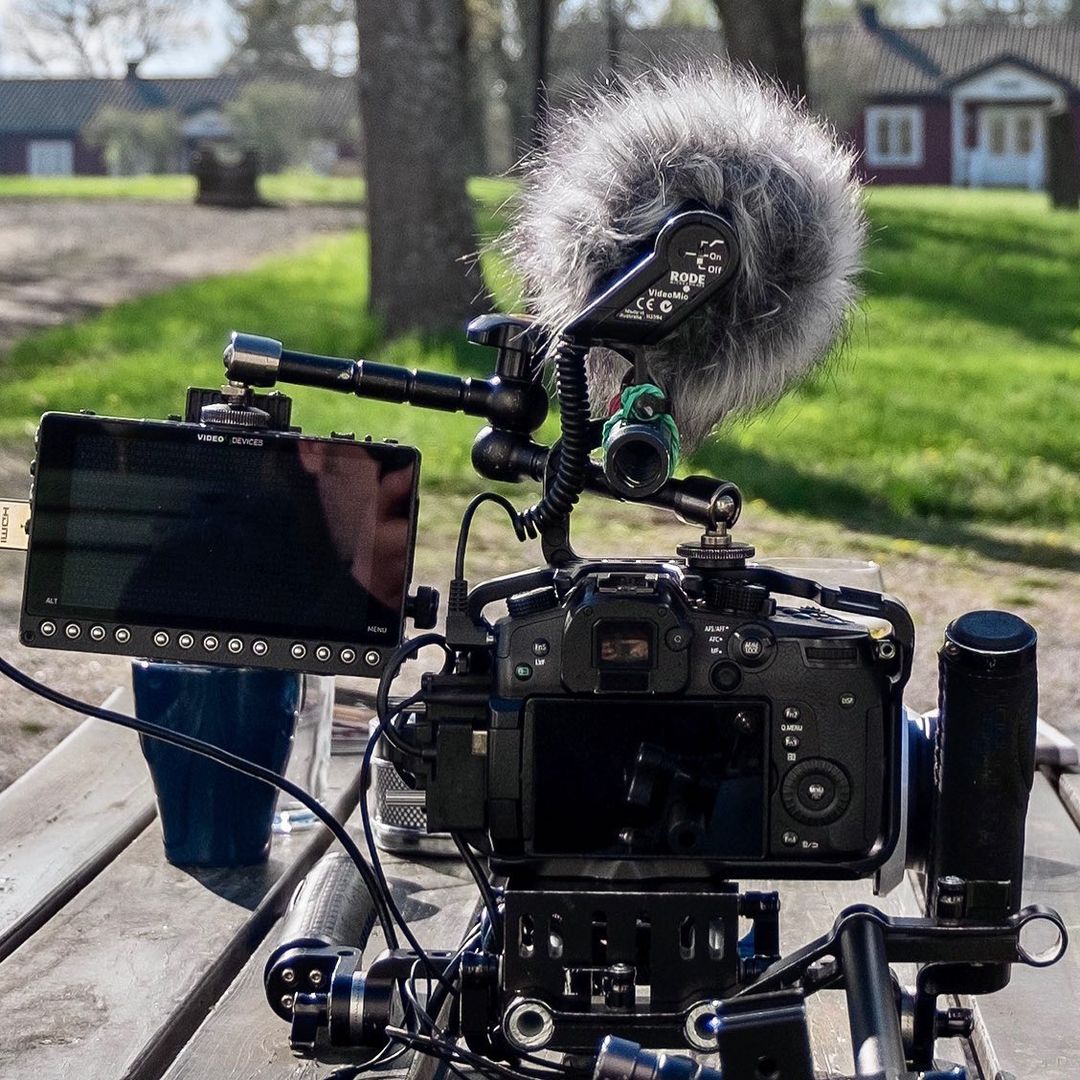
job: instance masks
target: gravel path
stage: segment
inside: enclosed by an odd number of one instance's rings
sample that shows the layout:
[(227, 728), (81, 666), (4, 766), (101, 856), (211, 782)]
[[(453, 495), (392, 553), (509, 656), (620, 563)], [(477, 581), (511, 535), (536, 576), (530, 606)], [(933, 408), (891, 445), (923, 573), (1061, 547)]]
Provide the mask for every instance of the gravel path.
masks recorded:
[(224, 210), (179, 203), (51, 199), (43, 200), (0, 200), (0, 355), (28, 331), (69, 321), (125, 299), (163, 290), (185, 281), (244, 269), (264, 255), (299, 245), (316, 233), (353, 228), (363, 223), (360, 208), (325, 206)]

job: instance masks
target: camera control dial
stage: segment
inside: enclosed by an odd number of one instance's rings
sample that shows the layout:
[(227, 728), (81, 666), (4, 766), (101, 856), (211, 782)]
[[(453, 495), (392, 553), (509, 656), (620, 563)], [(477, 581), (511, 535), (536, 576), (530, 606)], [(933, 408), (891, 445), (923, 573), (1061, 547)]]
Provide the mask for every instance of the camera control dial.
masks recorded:
[(826, 759), (807, 759), (797, 764), (786, 774), (781, 789), (781, 795), (785, 809), (799, 822), (810, 825), (827, 825), (841, 817), (850, 803), (851, 789), (849, 778), (841, 766)]

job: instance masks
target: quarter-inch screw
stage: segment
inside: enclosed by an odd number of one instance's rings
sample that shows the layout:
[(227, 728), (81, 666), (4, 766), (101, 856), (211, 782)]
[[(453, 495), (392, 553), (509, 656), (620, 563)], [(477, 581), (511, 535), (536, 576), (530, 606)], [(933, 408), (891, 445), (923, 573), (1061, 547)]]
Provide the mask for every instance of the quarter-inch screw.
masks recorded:
[(290, 985), (296, 980), (295, 972), (290, 968), (286, 968), (281, 971), (281, 979), (285, 984)]
[(318, 969), (312, 969), (309, 973), (309, 981), (312, 986), (317, 986), (321, 985), (323, 978), (322, 972)]
[(281, 1004), (284, 1009), (291, 1010), (293, 1006), (293, 995), (287, 994), (281, 998)]

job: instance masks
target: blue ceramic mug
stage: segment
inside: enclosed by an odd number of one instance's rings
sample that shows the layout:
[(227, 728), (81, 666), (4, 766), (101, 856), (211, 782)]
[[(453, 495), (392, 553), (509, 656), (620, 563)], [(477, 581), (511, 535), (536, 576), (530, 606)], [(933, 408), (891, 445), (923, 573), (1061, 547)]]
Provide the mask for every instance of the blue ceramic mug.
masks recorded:
[[(228, 668), (135, 660), (131, 666), (137, 717), (200, 739), (282, 774), (288, 760), (301, 697), (301, 675), (271, 670)], [(269, 854), (276, 789), (196, 754), (151, 738), (140, 738), (156, 792), (166, 857), (173, 864), (184, 866), (239, 866), (264, 862)]]

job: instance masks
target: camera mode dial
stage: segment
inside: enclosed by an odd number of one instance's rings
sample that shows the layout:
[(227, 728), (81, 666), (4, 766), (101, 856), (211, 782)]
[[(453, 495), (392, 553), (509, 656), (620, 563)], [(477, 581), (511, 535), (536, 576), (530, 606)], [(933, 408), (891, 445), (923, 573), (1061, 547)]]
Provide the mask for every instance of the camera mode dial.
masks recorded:
[(850, 803), (851, 787), (847, 774), (839, 764), (825, 759), (807, 759), (795, 765), (785, 776), (781, 789), (781, 796), (785, 808), (791, 816), (801, 823), (809, 825), (827, 825), (841, 817)]

